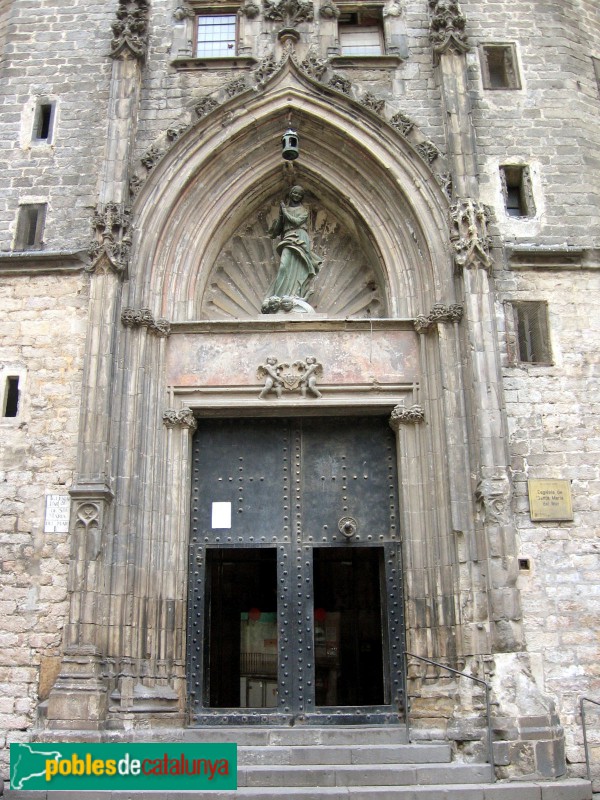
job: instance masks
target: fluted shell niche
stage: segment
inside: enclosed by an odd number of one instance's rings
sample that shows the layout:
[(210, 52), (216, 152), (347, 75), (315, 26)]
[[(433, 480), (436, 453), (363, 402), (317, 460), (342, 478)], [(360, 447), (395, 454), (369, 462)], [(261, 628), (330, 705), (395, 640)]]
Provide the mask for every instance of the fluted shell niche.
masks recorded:
[[(384, 291), (374, 263), (375, 255), (368, 255), (357, 234), (352, 233), (331, 211), (311, 204), (311, 213), (308, 230), (313, 249), (324, 261), (314, 283), (314, 292), (308, 301), (317, 314), (335, 318), (384, 317), (387, 311)], [(201, 305), (201, 317), (205, 319), (240, 319), (260, 316), (263, 302), (277, 273), (279, 258), (275, 248), (279, 239), (272, 240), (267, 230), (279, 214), (279, 198), (275, 198), (268, 208), (259, 212), (240, 226), (225, 244), (216, 260), (207, 283)]]

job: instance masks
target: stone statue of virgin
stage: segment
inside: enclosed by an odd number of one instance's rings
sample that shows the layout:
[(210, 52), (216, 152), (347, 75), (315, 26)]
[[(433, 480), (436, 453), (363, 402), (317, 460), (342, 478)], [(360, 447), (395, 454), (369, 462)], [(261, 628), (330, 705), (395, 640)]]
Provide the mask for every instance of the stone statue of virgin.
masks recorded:
[(312, 251), (307, 228), (309, 210), (303, 205), (304, 191), (301, 186), (293, 186), (289, 191), (285, 203), (281, 202), (279, 215), (268, 231), (271, 238), (282, 237), (276, 248), (280, 258), (278, 271), (274, 281), (270, 287), (261, 309), (262, 313), (274, 313), (281, 311), (313, 312), (312, 307), (306, 302), (313, 292), (312, 285), (322, 265), (322, 259)]

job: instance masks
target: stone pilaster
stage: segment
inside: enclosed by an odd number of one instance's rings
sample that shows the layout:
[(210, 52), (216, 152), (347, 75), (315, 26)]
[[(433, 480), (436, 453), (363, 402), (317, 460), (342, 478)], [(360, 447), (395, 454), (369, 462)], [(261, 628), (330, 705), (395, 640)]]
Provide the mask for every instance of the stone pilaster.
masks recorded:
[(106, 713), (108, 625), (111, 609), (113, 543), (114, 489), (111, 437), (115, 404), (116, 349), (123, 278), (127, 275), (130, 243), (129, 235), (128, 188), (128, 167), (141, 85), (141, 66), (147, 47), (148, 0), (120, 0), (112, 27), (113, 37), (111, 46), (112, 70), (109, 100), (107, 142), (102, 166), (98, 204), (92, 225), (93, 237), (89, 250), (90, 293), (86, 355), (84, 365), (76, 482), (72, 489), (71, 531), (72, 559), (69, 581), (71, 600), (69, 622), (65, 631), (65, 651), (59, 676), (49, 698), (48, 723), (51, 728), (72, 727), (102, 727)]
[(431, 13), (430, 32), (430, 39), (437, 67), (443, 107), (442, 116), (446, 129), (447, 155), (452, 171), (452, 183), (454, 192), (460, 196), (477, 196), (477, 177), (476, 146), (467, 81), (467, 67), (465, 54), (470, 49), (466, 34), (466, 20), (460, 9), (459, 3), (452, 0), (428, 0)]

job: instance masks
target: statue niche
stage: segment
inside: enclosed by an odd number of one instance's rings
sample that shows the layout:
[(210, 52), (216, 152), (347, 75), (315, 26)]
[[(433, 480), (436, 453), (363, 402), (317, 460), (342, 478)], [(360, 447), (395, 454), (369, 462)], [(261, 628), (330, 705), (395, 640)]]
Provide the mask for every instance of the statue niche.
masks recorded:
[(322, 259), (313, 252), (307, 228), (310, 213), (303, 203), (304, 191), (301, 186), (292, 186), (284, 203), (280, 203), (279, 215), (269, 229), (269, 233), (272, 238), (282, 236), (276, 248), (280, 260), (277, 274), (260, 309), (264, 314), (293, 311), (310, 312), (314, 310), (307, 301), (314, 292), (313, 284), (322, 264)]
[[(345, 218), (321, 203), (305, 203), (305, 192), (298, 187), (291, 187), (283, 204), (280, 189), (262, 208), (255, 207), (223, 243), (212, 266), (199, 301), (198, 318), (219, 320), (254, 318), (277, 311), (315, 312), (320, 316), (335, 318), (386, 317), (387, 307), (376, 255), (360, 222)], [(268, 311), (263, 306), (274, 296), (284, 301), (277, 310), (272, 306)]]

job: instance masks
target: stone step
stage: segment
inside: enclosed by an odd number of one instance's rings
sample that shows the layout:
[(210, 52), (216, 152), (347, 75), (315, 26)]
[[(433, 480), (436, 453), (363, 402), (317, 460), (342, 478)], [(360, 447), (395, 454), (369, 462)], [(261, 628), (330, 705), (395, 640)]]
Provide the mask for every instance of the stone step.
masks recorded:
[(487, 782), (491, 779), (490, 767), (486, 764), (479, 764), (443, 763), (445, 764), (405, 764), (395, 765), (369, 764), (292, 766), (284, 765), (238, 766), (238, 787), (287, 787), (298, 787), (385, 786), (389, 787), (430, 785), (435, 784), (471, 784)]
[(290, 745), (238, 746), (238, 765), (256, 765), (277, 764), (281, 765), (370, 764), (408, 764), (447, 763), (451, 762), (451, 747), (446, 744), (410, 744), (314, 745)]
[(229, 726), (193, 728), (187, 729), (177, 737), (177, 741), (192, 742), (235, 742), (241, 746), (282, 745), (296, 746), (309, 745), (334, 745), (391, 744), (406, 744), (406, 731), (403, 725), (396, 726), (341, 726), (255, 727)]
[[(179, 793), (175, 792), (102, 792), (102, 800), (179, 800), (267, 800), (592, 800), (591, 783), (576, 778), (552, 782), (500, 782), (493, 784), (469, 784), (389, 787), (374, 786), (350, 787), (289, 787), (282, 792), (281, 787), (259, 788), (242, 787), (235, 791), (208, 791)], [(98, 800), (98, 793), (82, 792), (73, 797), (74, 793), (46, 792), (13, 792), (6, 789), (2, 800), (64, 800), (68, 794), (68, 800)]]

